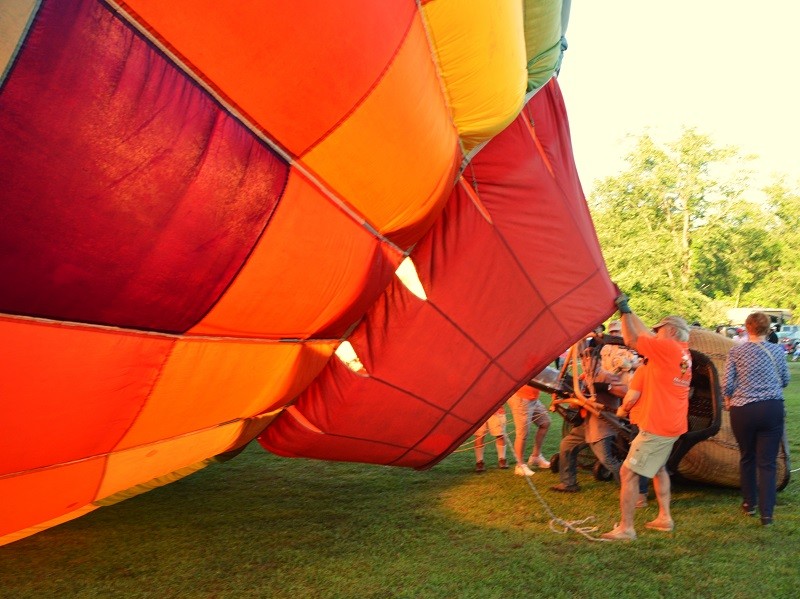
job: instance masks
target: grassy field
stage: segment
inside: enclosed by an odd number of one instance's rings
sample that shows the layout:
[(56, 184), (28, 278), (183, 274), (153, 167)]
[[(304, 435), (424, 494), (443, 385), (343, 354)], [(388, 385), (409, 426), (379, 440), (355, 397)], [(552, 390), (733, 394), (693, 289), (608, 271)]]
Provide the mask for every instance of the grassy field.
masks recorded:
[[(558, 478), (549, 472), (538, 472), (529, 483), (509, 470), (495, 470), (493, 449), (487, 450), (488, 472), (473, 474), (474, 456), (467, 446), (427, 472), (375, 466), (283, 459), (272, 456), (254, 444), (235, 460), (208, 468), (178, 482), (0, 548), (0, 598), (155, 597), (159, 598), (308, 597), (474, 597), (478, 598), (547, 597), (727, 597), (795, 597), (800, 591), (800, 472), (779, 495), (775, 524), (768, 528), (740, 515), (737, 490), (682, 484), (673, 485), (674, 534), (646, 531), (641, 525), (656, 514), (654, 504), (636, 514), (641, 538), (633, 543), (594, 542), (577, 533), (551, 530), (550, 519), (579, 520), (590, 516), (602, 532), (612, 527), (618, 515), (617, 490), (612, 483), (596, 482), (587, 471), (578, 476), (584, 491), (576, 495), (560, 495), (547, 490)], [(800, 363), (790, 364), (793, 380), (787, 392), (788, 425), (792, 454), (800, 457)], [(547, 441), (548, 455), (556, 451), (560, 435), (557, 419)]]

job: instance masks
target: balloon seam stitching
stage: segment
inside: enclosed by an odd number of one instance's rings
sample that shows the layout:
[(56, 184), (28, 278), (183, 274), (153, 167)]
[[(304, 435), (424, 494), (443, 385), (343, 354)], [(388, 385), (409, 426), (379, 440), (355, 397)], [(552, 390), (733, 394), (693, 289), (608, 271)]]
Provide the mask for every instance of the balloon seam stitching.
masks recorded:
[(453, 104), (447, 89), (438, 58), (437, 47), (425, 15), (425, 11), (422, 7), (421, 0), (416, 0), (418, 14), (428, 43), (430, 58), (436, 72), (437, 78), (451, 124), (457, 135), (460, 152), (463, 158), (462, 163), (466, 158), (467, 154), (464, 143), (458, 132), (458, 128), (454, 118)]

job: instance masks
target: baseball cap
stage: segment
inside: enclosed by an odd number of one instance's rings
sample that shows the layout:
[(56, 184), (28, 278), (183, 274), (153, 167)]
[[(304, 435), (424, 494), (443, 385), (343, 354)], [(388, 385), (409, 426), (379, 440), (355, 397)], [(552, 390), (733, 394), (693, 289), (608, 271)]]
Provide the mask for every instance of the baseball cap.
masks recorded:
[(615, 320), (610, 322), (608, 328), (609, 334), (616, 335), (621, 335), (621, 323), (619, 320)]
[(665, 317), (660, 321), (652, 327), (654, 331), (666, 325), (670, 325), (677, 329), (682, 331), (688, 335), (689, 329), (687, 322), (681, 317), (676, 315), (671, 315)]

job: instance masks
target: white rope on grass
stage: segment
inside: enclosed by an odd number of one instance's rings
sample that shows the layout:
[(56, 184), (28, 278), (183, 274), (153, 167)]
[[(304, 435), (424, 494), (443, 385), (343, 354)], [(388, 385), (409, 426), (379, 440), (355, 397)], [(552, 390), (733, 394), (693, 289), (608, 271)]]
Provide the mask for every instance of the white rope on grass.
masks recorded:
[[(532, 476), (524, 476), (527, 483), (540, 502), (544, 509), (550, 517), (549, 527), (555, 534), (566, 534), (569, 530), (583, 536), (590, 541), (598, 541), (605, 542), (609, 540), (601, 538), (591, 535), (598, 531), (600, 527), (588, 524), (595, 521), (596, 517), (592, 515), (582, 519), (568, 521), (557, 516), (552, 510), (550, 506), (547, 502), (541, 495), (532, 481)], [(462, 448), (456, 451), (465, 451), (472, 450), (474, 447), (465, 447), (462, 444)], [(506, 437), (507, 447), (510, 442), (507, 435), (503, 435)], [(512, 460), (515, 461), (512, 450)]]
[(599, 526), (587, 525), (589, 523), (595, 521), (596, 517), (591, 516), (578, 520), (568, 521), (558, 517), (552, 510), (547, 502), (545, 501), (532, 481), (530, 475), (523, 478), (525, 478), (529, 486), (551, 518), (549, 522), (549, 526), (552, 531), (557, 534), (565, 534), (570, 531), (580, 534), (589, 541), (605, 542), (610, 540), (591, 535), (599, 530)]
[[(565, 534), (569, 531), (579, 534), (591, 541), (607, 542), (609, 540), (591, 535), (598, 531), (600, 527), (589, 524), (597, 519), (594, 515), (578, 520), (574, 520), (568, 521), (558, 517), (538, 491), (532, 480), (532, 476), (524, 476), (525, 479), (532, 491), (539, 500), (543, 507), (550, 517), (549, 526), (552, 531), (557, 534)], [(474, 437), (468, 441), (465, 441), (454, 453), (469, 451), (474, 451), (475, 441)], [(512, 440), (507, 432), (503, 434), (506, 441), (506, 448), (513, 447)], [(510, 453), (514, 462), (513, 451)]]
[[(472, 450), (474, 449), (476, 442), (476, 438), (474, 434), (466, 440), (455, 450), (450, 453), (459, 453)], [(504, 435), (507, 445), (513, 447), (513, 443), (516, 437), (516, 427), (511, 427), (514, 429), (511, 434), (505, 431)], [(533, 415), (529, 424), (534, 424), (539, 427), (538, 420), (547, 415), (539, 413)], [(490, 445), (487, 442), (485, 446)], [(513, 414), (511, 417), (513, 422)]]

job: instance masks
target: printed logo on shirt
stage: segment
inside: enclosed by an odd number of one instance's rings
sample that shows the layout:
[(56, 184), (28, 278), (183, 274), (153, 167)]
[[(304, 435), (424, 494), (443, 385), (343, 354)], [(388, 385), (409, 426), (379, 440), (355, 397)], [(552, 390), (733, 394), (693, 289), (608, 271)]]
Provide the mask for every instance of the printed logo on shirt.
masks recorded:
[[(681, 377), (676, 377), (672, 380), (676, 385), (683, 386), (690, 386), (691, 371), (692, 363), (691, 353), (687, 350), (682, 351), (682, 357), (680, 365)], [(686, 375), (688, 371), (689, 376)]]

